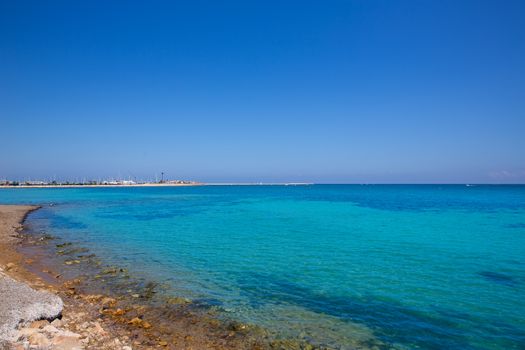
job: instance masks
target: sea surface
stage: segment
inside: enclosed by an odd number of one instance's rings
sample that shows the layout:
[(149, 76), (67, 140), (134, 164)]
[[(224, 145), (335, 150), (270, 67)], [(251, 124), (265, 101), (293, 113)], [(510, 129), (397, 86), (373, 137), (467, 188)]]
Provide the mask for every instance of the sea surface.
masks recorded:
[(525, 186), (403, 185), (313, 185), (309, 186), (229, 186), (50, 189), (0, 189), (0, 203), (33, 203), (45, 206), (28, 217), (28, 224), (88, 249), (106, 262), (127, 268), (131, 274), (146, 277), (168, 286), (169, 293), (216, 305), (232, 318), (260, 325), (284, 336), (292, 336), (336, 348), (351, 349), (354, 345), (378, 342), (395, 349), (525, 349)]

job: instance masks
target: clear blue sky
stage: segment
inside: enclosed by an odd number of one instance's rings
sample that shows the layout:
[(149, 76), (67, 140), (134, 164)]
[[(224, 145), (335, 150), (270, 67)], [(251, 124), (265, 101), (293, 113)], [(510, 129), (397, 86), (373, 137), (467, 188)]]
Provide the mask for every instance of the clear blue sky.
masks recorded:
[(525, 182), (525, 1), (372, 1), (240, 1), (0, 1), (0, 178), (58, 177), (63, 178), (137, 177), (152, 178), (163, 170), (168, 177), (213, 181), (420, 182)]

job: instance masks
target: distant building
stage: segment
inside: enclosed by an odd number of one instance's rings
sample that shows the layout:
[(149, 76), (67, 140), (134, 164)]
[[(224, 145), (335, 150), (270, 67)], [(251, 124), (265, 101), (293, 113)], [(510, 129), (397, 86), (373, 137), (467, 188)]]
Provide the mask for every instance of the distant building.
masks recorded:
[(100, 184), (105, 185), (117, 185), (120, 183), (116, 181), (104, 181)]
[(105, 185), (134, 185), (137, 183), (131, 180), (112, 180), (110, 181), (104, 181), (100, 184)]
[(166, 181), (165, 183), (170, 184), (195, 184), (195, 182), (194, 181), (178, 180), (168, 180), (170, 181)]
[(119, 182), (121, 183), (119, 184), (124, 185), (134, 185), (137, 183), (131, 180), (123, 180)]
[(32, 186), (46, 185), (49, 183), (42, 181), (27, 181), (26, 180), (25, 185)]

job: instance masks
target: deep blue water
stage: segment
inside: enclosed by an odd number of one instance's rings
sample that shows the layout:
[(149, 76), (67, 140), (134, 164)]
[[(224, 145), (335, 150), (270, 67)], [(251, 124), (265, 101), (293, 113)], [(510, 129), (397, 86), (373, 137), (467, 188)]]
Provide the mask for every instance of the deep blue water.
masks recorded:
[(17, 189), (0, 189), (0, 203), (23, 203), (54, 204), (32, 214), (28, 220), (31, 224), (62, 238), (85, 246), (108, 262), (127, 267), (132, 273), (168, 283), (173, 293), (218, 304), (232, 317), (262, 325), (286, 335), (292, 335), (341, 348), (377, 341), (402, 349), (525, 349), (525, 186), (486, 186), (316, 185), (312, 186), (224, 186), (151, 188)]

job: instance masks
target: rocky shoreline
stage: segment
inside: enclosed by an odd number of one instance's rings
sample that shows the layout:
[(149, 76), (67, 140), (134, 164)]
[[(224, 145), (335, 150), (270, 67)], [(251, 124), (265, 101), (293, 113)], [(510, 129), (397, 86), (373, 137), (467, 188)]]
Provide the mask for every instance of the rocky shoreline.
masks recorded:
[[(0, 350), (7, 349), (25, 350), (32, 349), (44, 350), (59, 349), (67, 350), (88, 349), (128, 350), (133, 349), (258, 349), (307, 350), (318, 348), (306, 343), (284, 339), (273, 339), (264, 329), (231, 321), (220, 320), (216, 317), (216, 311), (204, 309), (183, 298), (171, 297), (156, 303), (147, 302), (151, 295), (155, 293), (151, 285), (125, 293), (116, 294), (94, 293), (89, 287), (95, 280), (105, 284), (119, 278), (120, 270), (116, 268), (101, 270), (99, 275), (65, 278), (60, 269), (39, 261), (40, 255), (55, 255), (45, 248), (36, 255), (34, 249), (45, 245), (58, 249), (57, 253), (77, 252), (69, 243), (47, 244), (53, 239), (46, 234), (40, 235), (24, 234), (22, 225), (29, 212), (40, 208), (35, 206), (0, 205), (0, 250), (5, 253), (0, 255), (0, 300), (6, 300), (11, 316), (0, 318)], [(73, 258), (66, 258), (63, 268), (87, 272), (90, 256), (78, 254)], [(20, 303), (12, 302), (20, 296)], [(24, 313), (25, 309), (32, 311)]]
[(33, 206), (0, 205), (0, 248), (2, 252), (0, 256), (0, 315), (0, 349), (40, 349), (62, 349), (66, 350), (87, 349), (115, 349), (127, 350), (131, 349), (130, 342), (123, 334), (124, 330), (117, 332), (114, 326), (110, 324), (103, 326), (104, 321), (95, 317), (96, 306), (84, 301), (76, 301), (66, 295), (67, 288), (59, 284), (48, 284), (40, 277), (27, 270), (25, 266), (33, 263), (32, 259), (28, 259), (17, 252), (16, 247), (21, 241), (22, 223), (30, 212), (40, 207)]

